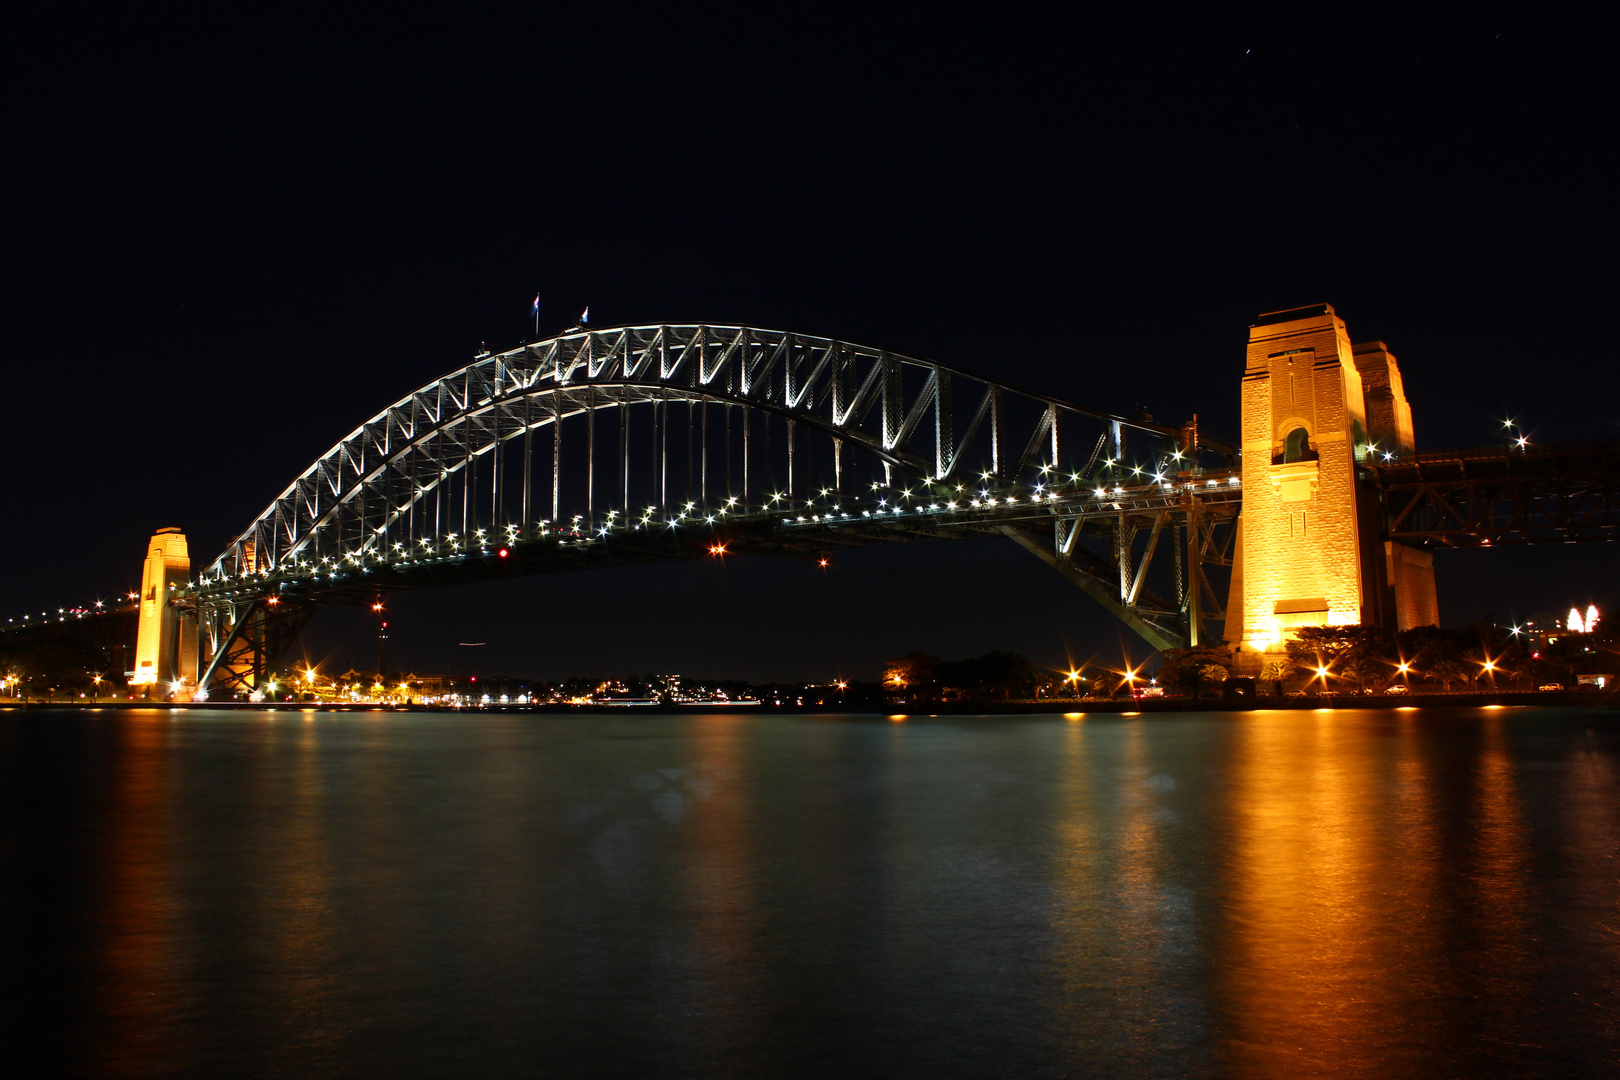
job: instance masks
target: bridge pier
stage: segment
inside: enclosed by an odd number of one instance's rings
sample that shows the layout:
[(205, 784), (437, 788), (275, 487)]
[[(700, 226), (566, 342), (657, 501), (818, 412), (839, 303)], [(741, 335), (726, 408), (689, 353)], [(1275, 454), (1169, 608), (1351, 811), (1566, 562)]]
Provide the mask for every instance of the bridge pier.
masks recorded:
[(1385, 540), (1383, 516), (1371, 475), (1377, 461), (1410, 455), (1413, 441), (1411, 415), (1395, 359), (1380, 342), (1356, 346), (1330, 304), (1263, 314), (1251, 328), (1242, 390), (1243, 510), (1238, 526), (1237, 560), (1228, 605), (1226, 642), (1237, 650), (1237, 672), (1257, 675), (1268, 658), (1283, 654), (1285, 641), (1300, 627), (1357, 624), (1407, 629), (1412, 618), (1438, 616), (1430, 554)]
[(138, 613), (135, 672), (131, 685), (143, 687), (145, 695), (162, 700), (173, 694), (188, 695), (196, 685), (194, 679), (198, 641), (198, 625), (172, 603), (178, 591), (189, 585), (190, 560), (187, 539), (178, 527), (160, 528), (149, 541), (143, 567)]

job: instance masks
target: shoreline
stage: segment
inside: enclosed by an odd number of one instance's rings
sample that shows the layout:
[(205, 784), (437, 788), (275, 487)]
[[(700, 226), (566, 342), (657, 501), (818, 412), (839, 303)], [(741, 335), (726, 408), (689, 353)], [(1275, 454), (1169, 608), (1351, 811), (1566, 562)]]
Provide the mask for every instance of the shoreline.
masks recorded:
[(963, 702), (895, 705), (720, 705), (712, 703), (685, 703), (651, 706), (544, 704), (494, 704), (483, 706), (410, 705), (373, 703), (261, 702), (153, 702), (131, 701), (68, 702), (0, 702), (0, 712), (44, 712), (110, 710), (213, 710), (270, 712), (397, 712), (401, 713), (577, 715), (667, 715), (733, 713), (748, 715), (991, 716), (1008, 715), (1123, 714), (1133, 715), (1224, 712), (1286, 711), (1291, 712), (1346, 709), (1385, 710), (1446, 707), (1553, 707), (1614, 708), (1620, 705), (1620, 693), (1604, 690), (1544, 692), (1535, 691), (1473, 692), (1398, 696), (1339, 694), (1297, 698), (1262, 698), (1241, 702), (1171, 698), (1046, 701)]

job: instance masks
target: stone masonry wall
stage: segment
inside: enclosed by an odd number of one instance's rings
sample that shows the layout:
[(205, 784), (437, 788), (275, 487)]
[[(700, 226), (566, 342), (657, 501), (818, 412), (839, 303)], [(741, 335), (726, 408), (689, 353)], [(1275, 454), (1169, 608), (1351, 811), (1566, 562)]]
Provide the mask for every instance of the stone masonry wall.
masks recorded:
[[(1327, 305), (1293, 318), (1252, 328), (1243, 385), (1242, 418), (1244, 507), (1243, 514), (1242, 640), (1277, 648), (1288, 629), (1299, 626), (1362, 622), (1362, 570), (1356, 511), (1355, 449), (1364, 439), (1363, 392), (1345, 326)], [(1281, 457), (1289, 430), (1304, 426), (1313, 460), (1282, 464)]]

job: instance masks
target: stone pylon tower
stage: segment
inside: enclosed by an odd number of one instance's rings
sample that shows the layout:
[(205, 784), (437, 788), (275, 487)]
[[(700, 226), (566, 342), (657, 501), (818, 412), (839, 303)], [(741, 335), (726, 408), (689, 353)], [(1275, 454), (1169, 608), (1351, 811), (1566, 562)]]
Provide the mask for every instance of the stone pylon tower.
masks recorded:
[(1226, 623), (1228, 644), (1239, 647), (1238, 669), (1251, 674), (1300, 626), (1366, 624), (1402, 629), (1438, 621), (1431, 555), (1385, 539), (1376, 487), (1358, 474), (1376, 459), (1413, 453), (1412, 416), (1396, 360), (1381, 341), (1353, 346), (1345, 324), (1327, 304), (1261, 315), (1251, 328), (1242, 391), (1242, 480), (1244, 493)]
[(154, 695), (168, 696), (168, 684), (176, 682), (188, 685), (195, 681), (197, 638), (195, 621), (181, 619), (179, 614), (168, 602), (173, 588), (189, 580), (189, 556), (187, 539), (178, 527), (159, 529), (149, 543), (143, 570), (139, 604), (134, 685), (155, 686)]

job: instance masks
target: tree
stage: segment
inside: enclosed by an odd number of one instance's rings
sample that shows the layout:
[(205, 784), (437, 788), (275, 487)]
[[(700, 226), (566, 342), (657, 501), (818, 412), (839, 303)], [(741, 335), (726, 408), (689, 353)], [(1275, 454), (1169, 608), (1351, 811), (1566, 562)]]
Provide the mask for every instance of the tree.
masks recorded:
[(1207, 682), (1221, 682), (1230, 676), (1230, 655), (1225, 649), (1205, 647), (1162, 650), (1163, 663), (1155, 676), (1161, 685), (1190, 692), (1194, 697), (1198, 697)]
[(1428, 664), (1427, 672), (1431, 677), (1440, 681), (1445, 692), (1449, 692), (1451, 682), (1461, 679), (1465, 676), (1467, 670), (1461, 661), (1448, 656), (1443, 656)]
[(887, 662), (884, 668), (883, 686), (890, 693), (903, 693), (920, 700), (940, 694), (965, 698), (1000, 697), (1032, 697), (1043, 680), (1043, 671), (1021, 654), (994, 649), (977, 658), (946, 662), (930, 654), (915, 652)]
[(1003, 698), (1032, 695), (1040, 672), (1031, 661), (1019, 654), (993, 649), (979, 657), (975, 662), (978, 672), (980, 689), (987, 694), (998, 694)]
[(1415, 670), (1441, 682), (1444, 690), (1449, 692), (1450, 683), (1465, 677), (1468, 671), (1463, 661), (1469, 650), (1481, 640), (1479, 630), (1471, 628), (1455, 629), (1426, 626), (1402, 632), (1399, 639), (1402, 653), (1410, 662)]
[(1261, 672), (1260, 681), (1273, 684), (1274, 693), (1281, 691), (1283, 683), (1293, 672), (1292, 666), (1285, 660), (1272, 660), (1265, 663)]
[(36, 696), (54, 692), (70, 697), (89, 690), (93, 686), (91, 670), (98, 660), (84, 643), (73, 639), (49, 638), (12, 645), (0, 652), (0, 670), (14, 675), (22, 680), (21, 684)]
[(894, 692), (904, 692), (916, 697), (927, 695), (936, 682), (941, 662), (940, 657), (920, 652), (911, 652), (900, 658), (888, 661), (885, 665), (883, 679), (884, 689)]
[(1298, 627), (1284, 647), (1288, 653), (1288, 661), (1295, 669), (1312, 675), (1319, 674), (1319, 669), (1337, 670), (1339, 665), (1352, 657), (1365, 656), (1373, 651), (1379, 637), (1375, 628), (1348, 624), (1348, 627)]
[(1367, 681), (1370, 677), (1376, 677), (1382, 670), (1384, 665), (1370, 655), (1351, 653), (1340, 662), (1338, 675), (1355, 680), (1359, 691), (1365, 693)]

